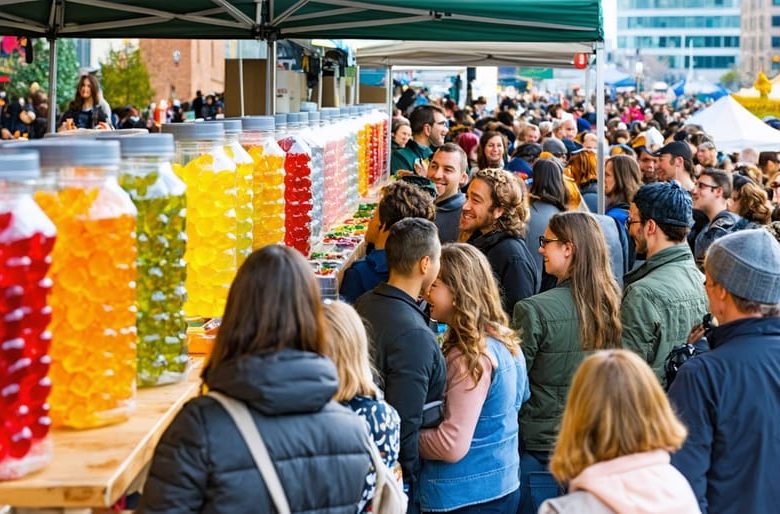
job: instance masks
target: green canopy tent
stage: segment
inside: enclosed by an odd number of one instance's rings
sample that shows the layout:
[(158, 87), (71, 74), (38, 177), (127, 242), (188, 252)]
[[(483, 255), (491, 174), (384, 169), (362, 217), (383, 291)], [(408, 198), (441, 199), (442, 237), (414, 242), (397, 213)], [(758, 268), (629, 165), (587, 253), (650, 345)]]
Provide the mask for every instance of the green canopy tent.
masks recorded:
[[(602, 53), (603, 29), (600, 0), (194, 0), (161, 2), (157, 0), (0, 0), (0, 34), (45, 37), (50, 41), (50, 96), (55, 94), (56, 73), (55, 50), (57, 37), (89, 37), (235, 39), (256, 39), (269, 41), (268, 69), (275, 70), (275, 40), (286, 38), (425, 40), (447, 42), (447, 47), (459, 42), (572, 43), (592, 43), (597, 54)], [(599, 78), (603, 59), (597, 58), (597, 91), (604, 91)], [(270, 92), (274, 89), (275, 73), (267, 73)], [(599, 112), (603, 112), (603, 95), (599, 94), (600, 102)], [(55, 125), (51, 109), (50, 126)], [(600, 123), (599, 136), (604, 134)]]

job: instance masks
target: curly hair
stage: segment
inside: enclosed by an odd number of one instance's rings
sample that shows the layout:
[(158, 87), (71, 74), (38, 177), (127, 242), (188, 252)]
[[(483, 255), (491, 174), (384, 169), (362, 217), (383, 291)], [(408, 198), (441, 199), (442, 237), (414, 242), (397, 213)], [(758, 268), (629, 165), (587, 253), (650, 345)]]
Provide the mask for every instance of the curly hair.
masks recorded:
[(475, 388), (481, 378), (484, 371), (479, 357), (487, 352), (486, 336), (492, 337), (502, 342), (513, 356), (520, 355), (520, 342), (515, 332), (508, 327), (508, 318), (502, 307), (499, 288), (490, 264), (484, 254), (474, 246), (462, 243), (452, 243), (443, 246), (441, 256), (441, 267), (438, 279), (449, 289), (454, 298), (453, 312), (442, 348), (445, 355), (454, 350), (460, 351), (466, 362), (469, 377), (473, 380)]
[(739, 207), (737, 213), (740, 216), (750, 221), (763, 225), (768, 224), (771, 220), (772, 212), (768, 204), (768, 197), (765, 190), (753, 182), (747, 182), (734, 194), (738, 195)]
[(479, 179), (489, 186), (491, 191), (492, 209), (503, 208), (503, 213), (496, 221), (496, 228), (515, 237), (521, 238), (525, 237), (526, 223), (528, 216), (528, 209), (524, 201), (524, 184), (512, 173), (499, 168), (485, 168), (477, 171), (471, 180)]
[(383, 230), (388, 230), (396, 223), (402, 219), (409, 217), (416, 218), (422, 218), (432, 221), (435, 217), (435, 206), (431, 196), (416, 186), (399, 180), (388, 185), (383, 189), (382, 196), (379, 202), (378, 209), (379, 221)]

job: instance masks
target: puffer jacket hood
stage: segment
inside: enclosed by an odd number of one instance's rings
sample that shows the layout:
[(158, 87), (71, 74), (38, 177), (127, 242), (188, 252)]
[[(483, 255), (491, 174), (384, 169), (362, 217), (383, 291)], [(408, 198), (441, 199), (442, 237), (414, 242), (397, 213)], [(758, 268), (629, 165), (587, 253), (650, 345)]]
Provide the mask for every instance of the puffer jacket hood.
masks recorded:
[(629, 455), (591, 465), (570, 482), (570, 491), (584, 490), (592, 494), (617, 513), (652, 514), (661, 514), (692, 513), (699, 512), (698, 503), (686, 478), (670, 464), (670, 457), (667, 452), (659, 450)]
[(329, 359), (314, 353), (288, 349), (259, 356), (244, 356), (221, 363), (218, 367), (207, 374), (205, 381), (209, 388), (245, 402), (262, 414), (272, 416), (318, 412), (330, 401), (337, 391), (338, 379), (335, 366)]

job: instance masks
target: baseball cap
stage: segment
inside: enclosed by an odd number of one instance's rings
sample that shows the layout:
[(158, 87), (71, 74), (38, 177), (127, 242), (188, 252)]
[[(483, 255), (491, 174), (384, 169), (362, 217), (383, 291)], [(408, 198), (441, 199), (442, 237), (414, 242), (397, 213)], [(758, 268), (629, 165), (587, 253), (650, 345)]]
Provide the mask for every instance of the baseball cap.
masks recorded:
[(681, 157), (686, 160), (692, 160), (692, 153), (689, 145), (683, 141), (673, 141), (664, 146), (652, 155), (655, 157), (659, 157), (664, 154), (670, 154), (676, 157)]

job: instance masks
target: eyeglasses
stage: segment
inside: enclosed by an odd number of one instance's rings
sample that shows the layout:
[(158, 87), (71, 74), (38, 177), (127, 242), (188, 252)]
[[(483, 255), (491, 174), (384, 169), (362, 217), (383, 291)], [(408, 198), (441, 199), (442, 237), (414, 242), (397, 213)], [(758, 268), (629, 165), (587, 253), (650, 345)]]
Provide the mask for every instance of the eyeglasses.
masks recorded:
[(449, 123), (445, 120), (442, 121), (434, 122), (435, 125), (440, 125), (445, 126)]
[(548, 243), (556, 242), (560, 242), (561, 240), (557, 238), (550, 239), (543, 237), (545, 236), (540, 236), (539, 239), (539, 244), (540, 248), (544, 248)]
[(630, 218), (627, 218), (625, 222), (625, 227), (629, 230), (632, 224), (641, 223), (641, 220), (634, 220)]
[(719, 188), (721, 186), (707, 184), (699, 182), (698, 182), (694, 185), (698, 188), (709, 188), (714, 191), (714, 190)]

